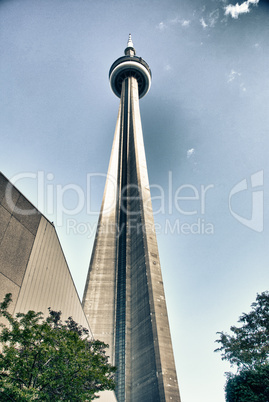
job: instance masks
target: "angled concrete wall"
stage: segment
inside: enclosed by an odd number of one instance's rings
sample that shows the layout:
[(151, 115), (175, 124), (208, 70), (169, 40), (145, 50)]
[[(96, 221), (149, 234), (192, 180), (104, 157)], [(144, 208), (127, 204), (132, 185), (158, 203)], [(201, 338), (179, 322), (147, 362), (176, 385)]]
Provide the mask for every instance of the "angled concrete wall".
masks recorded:
[(11, 308), (11, 313), (26, 312), (30, 309), (37, 311), (42, 311), (46, 316), (49, 307), (55, 310), (61, 310), (63, 319), (72, 316), (74, 320), (89, 329), (89, 325), (83, 310), (57, 235), (54, 227), (4, 176), (0, 173), (0, 300), (3, 300), (6, 293), (12, 293), (13, 302)]

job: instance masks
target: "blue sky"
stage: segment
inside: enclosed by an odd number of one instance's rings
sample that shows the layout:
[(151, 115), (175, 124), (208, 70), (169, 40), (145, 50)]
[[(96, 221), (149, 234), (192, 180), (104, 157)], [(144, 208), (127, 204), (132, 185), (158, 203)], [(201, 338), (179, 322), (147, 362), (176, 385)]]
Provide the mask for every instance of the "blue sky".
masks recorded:
[(147, 61), (152, 71), (152, 87), (140, 104), (150, 183), (152, 187), (153, 206), (168, 310), (182, 402), (224, 402), (224, 372), (230, 369), (214, 351), (217, 331), (228, 331), (243, 311), (247, 312), (257, 293), (268, 289), (269, 278), (268, 261), (268, 204), (269, 80), (268, 76), (269, 48), (269, 8), (266, 1), (231, 2), (222, 0), (209, 1), (163, 0), (148, 1), (34, 0), (0, 1), (0, 124), (1, 146), (0, 169), (55, 225), (80, 296), (83, 292), (104, 186), (104, 176), (107, 170), (119, 103), (109, 86), (108, 73), (111, 64), (122, 55), (130, 32), (138, 55)]

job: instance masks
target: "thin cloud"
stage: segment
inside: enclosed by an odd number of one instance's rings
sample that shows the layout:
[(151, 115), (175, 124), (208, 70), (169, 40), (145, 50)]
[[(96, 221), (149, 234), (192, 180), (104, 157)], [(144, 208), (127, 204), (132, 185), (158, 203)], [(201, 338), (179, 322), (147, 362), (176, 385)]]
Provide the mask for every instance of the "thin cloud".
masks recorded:
[(232, 69), (229, 74), (228, 76), (227, 83), (228, 83), (232, 85), (231, 83), (236, 80), (238, 84), (241, 91), (245, 92), (247, 91), (246, 87), (244, 83), (240, 77), (241, 77), (241, 73), (236, 71)]
[(181, 25), (183, 27), (189, 27), (191, 21), (186, 19), (180, 19), (179, 17), (175, 17), (175, 18), (169, 20), (163, 21), (160, 22), (156, 27), (158, 30), (163, 31), (171, 26), (177, 25)]
[(180, 21), (179, 17), (177, 16), (174, 18), (169, 20), (169, 23), (172, 25), (178, 24)]
[(188, 27), (190, 24), (190, 20), (183, 20), (182, 22), (181, 20), (181, 25), (184, 27)]
[(225, 11), (225, 15), (231, 15), (232, 18), (237, 19), (240, 14), (249, 13), (250, 11), (250, 5), (257, 5), (259, 2), (259, 0), (248, 0), (246, 1), (245, 1), (241, 4), (236, 3), (236, 5), (234, 5), (230, 4), (225, 7), (224, 6)]
[(205, 18), (201, 18), (200, 21), (201, 24), (204, 29), (208, 27), (208, 23), (207, 25), (204, 19)]
[(219, 9), (215, 9), (204, 18), (205, 17), (200, 18), (200, 22), (201, 24), (204, 29), (208, 27), (213, 28), (216, 24), (219, 18)]
[(214, 27), (217, 22), (219, 18), (219, 9), (217, 9), (213, 11), (209, 14), (209, 25), (210, 27)]
[(188, 27), (190, 23), (190, 20), (182, 19), (177, 16), (177, 17), (168, 21), (168, 24), (173, 25), (179, 24), (183, 27)]
[(163, 21), (161, 21), (157, 26), (157, 28), (161, 31), (163, 31), (166, 27)]
[(244, 83), (241, 83), (240, 85), (240, 89), (244, 92), (248, 91), (247, 90)]
[(188, 150), (187, 153), (187, 158), (190, 158), (193, 154), (194, 156), (195, 151), (195, 150), (196, 149), (192, 148)]
[(172, 69), (171, 65), (170, 64), (166, 64), (164, 67), (165, 71), (171, 71)]
[(237, 76), (241, 76), (241, 73), (238, 72), (232, 69), (228, 76), (228, 78), (227, 82), (229, 83), (233, 81)]

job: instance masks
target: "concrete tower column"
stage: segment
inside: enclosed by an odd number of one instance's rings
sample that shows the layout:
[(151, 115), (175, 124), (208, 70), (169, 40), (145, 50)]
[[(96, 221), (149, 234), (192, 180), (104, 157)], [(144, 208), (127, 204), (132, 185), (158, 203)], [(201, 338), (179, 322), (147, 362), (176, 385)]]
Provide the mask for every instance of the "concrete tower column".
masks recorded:
[(124, 55), (113, 63), (109, 74), (112, 91), (120, 98), (120, 104), (108, 174), (90, 266), (83, 299), (83, 307), (92, 329), (94, 336), (109, 344), (110, 361), (117, 366), (116, 383), (117, 381), (116, 395), (118, 402), (147, 402), (180, 401), (161, 272), (151, 201), (139, 105), (139, 101), (149, 90), (151, 83), (151, 71), (146, 62), (137, 56), (130, 35)]

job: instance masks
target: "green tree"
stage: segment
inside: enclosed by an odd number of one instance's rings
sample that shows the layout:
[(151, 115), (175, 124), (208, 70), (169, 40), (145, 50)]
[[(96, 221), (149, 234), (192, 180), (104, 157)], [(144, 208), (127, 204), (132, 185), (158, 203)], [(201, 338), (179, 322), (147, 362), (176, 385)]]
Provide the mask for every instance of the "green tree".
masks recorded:
[(238, 374), (233, 374), (229, 373), (225, 389), (226, 395), (226, 401), (231, 402), (269, 402), (269, 365), (260, 365), (262, 366), (257, 366), (253, 369), (245, 369), (241, 370)]
[(108, 363), (108, 359), (104, 351), (107, 346), (102, 342), (90, 339), (88, 330), (79, 325), (70, 317), (63, 323), (61, 319), (61, 312), (56, 312), (49, 309), (49, 315), (46, 319), (41, 312), (29, 311), (25, 314), (19, 312), (14, 318), (8, 311), (8, 307), (11, 301), (11, 294), (8, 294), (0, 305), (0, 316), (6, 317), (7, 325), (1, 324), (2, 330), (0, 334), (0, 401), (31, 401), (35, 400), (52, 401), (90, 401), (98, 397), (96, 393), (105, 390), (111, 390), (115, 389), (114, 374), (116, 369)]
[(269, 292), (264, 292), (257, 295), (256, 300), (251, 306), (252, 310), (247, 314), (245, 313), (240, 316), (238, 322), (241, 325), (230, 327), (232, 335), (222, 332), (218, 332), (221, 338), (216, 341), (221, 346), (214, 351), (221, 352), (221, 358), (230, 362), (232, 366), (237, 366), (237, 374), (227, 373), (227, 380), (225, 389), (227, 402), (268, 402), (269, 400)]

